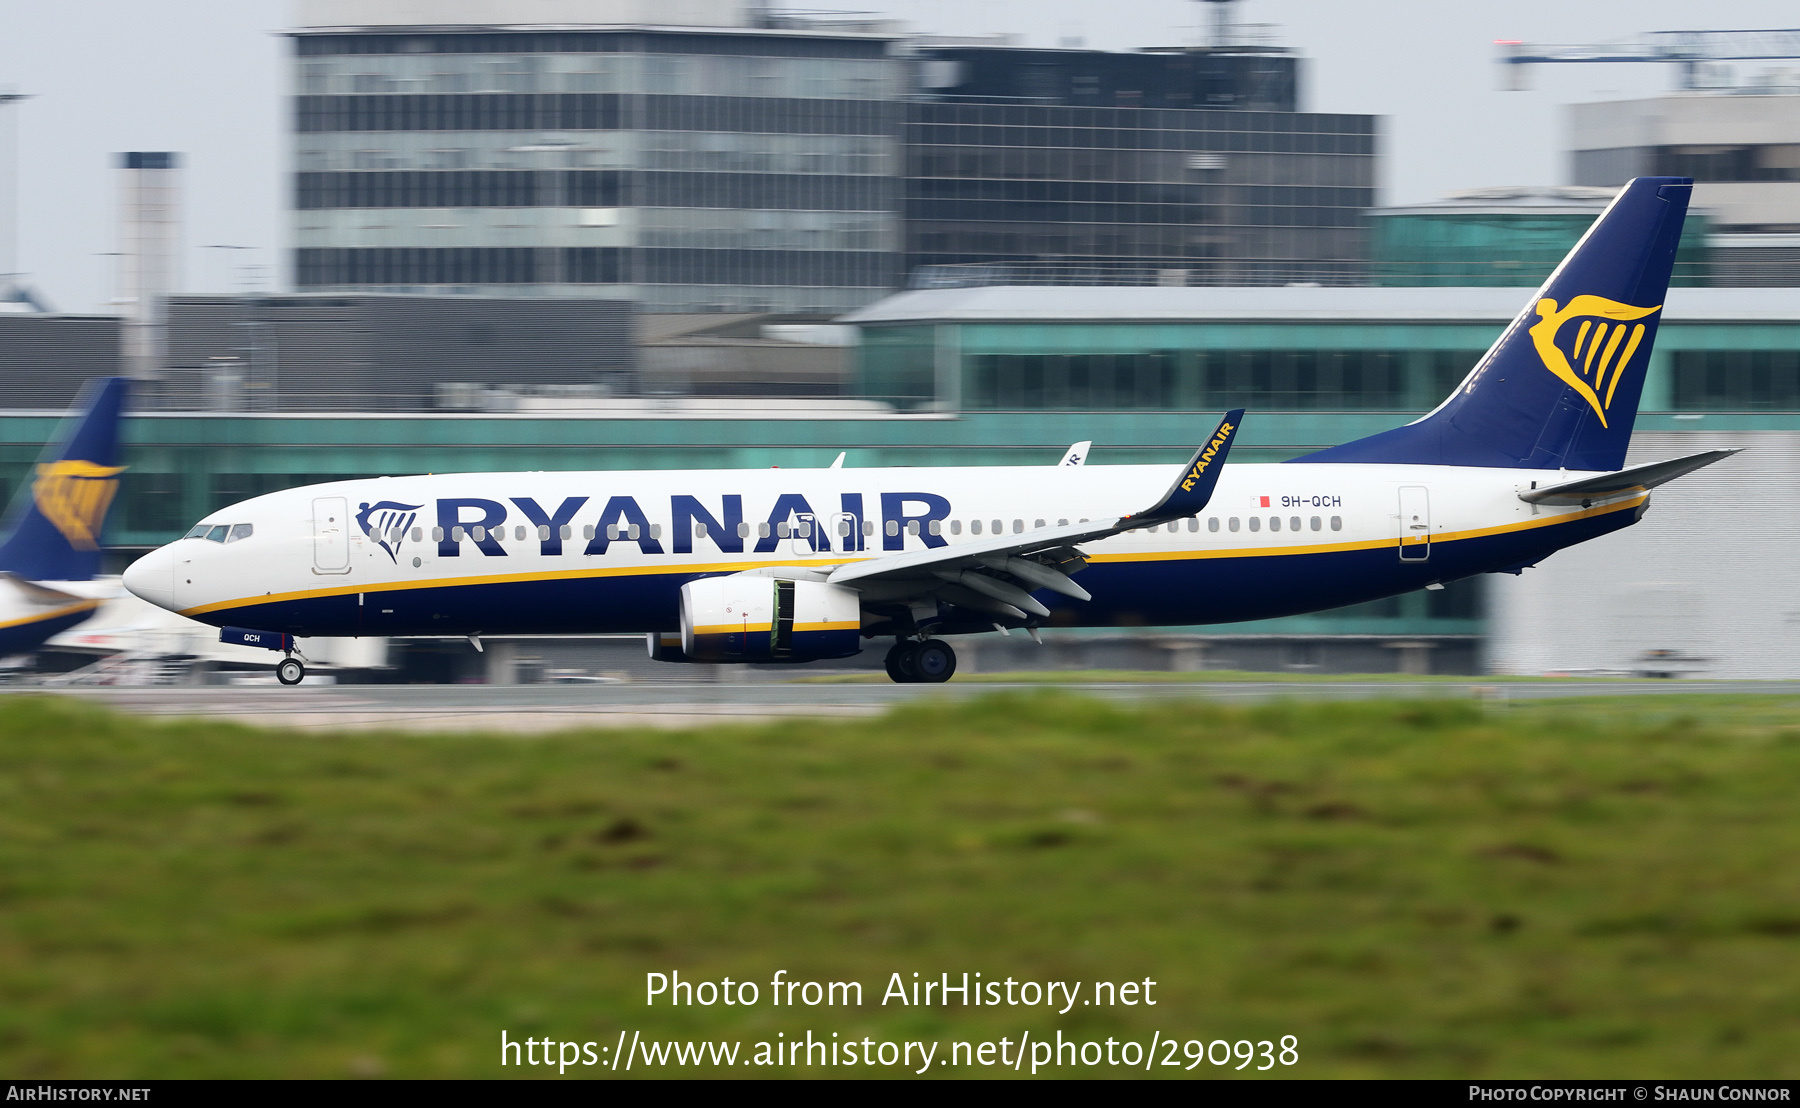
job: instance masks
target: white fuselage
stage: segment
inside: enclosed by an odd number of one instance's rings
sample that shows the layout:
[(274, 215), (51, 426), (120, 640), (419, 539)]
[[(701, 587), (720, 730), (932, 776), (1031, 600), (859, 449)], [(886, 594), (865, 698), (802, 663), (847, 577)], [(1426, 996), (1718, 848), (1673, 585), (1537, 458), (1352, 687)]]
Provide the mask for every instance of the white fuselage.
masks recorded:
[[(495, 473), (449, 474), (333, 482), (261, 496), (212, 513), (202, 523), (251, 528), (248, 537), (226, 542), (190, 537), (154, 551), (128, 570), (127, 586), (146, 599), (205, 622), (306, 635), (573, 633), (670, 630), (680, 585), (697, 577), (784, 566), (827, 568), (850, 561), (1130, 513), (1156, 501), (1177, 471), (1168, 465), (1109, 466)], [(1089, 564), (1080, 579), (1094, 599), (1083, 603), (1043, 592), (1059, 624), (1180, 625), (1250, 619), (1329, 608), (1536, 561), (1551, 551), (1631, 523), (1648, 496), (1640, 491), (1580, 508), (1526, 504), (1517, 495), (1539, 483), (1583, 476), (1555, 471), (1385, 464), (1234, 464), (1225, 469), (1208, 507), (1196, 518), (1080, 544)]]

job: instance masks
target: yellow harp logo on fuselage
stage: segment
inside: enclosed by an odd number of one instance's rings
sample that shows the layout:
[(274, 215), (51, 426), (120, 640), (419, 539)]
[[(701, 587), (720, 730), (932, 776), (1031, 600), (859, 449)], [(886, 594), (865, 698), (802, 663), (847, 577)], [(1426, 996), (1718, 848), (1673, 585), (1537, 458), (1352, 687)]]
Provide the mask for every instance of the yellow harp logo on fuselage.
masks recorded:
[(118, 477), (125, 466), (108, 467), (81, 460), (61, 460), (38, 465), (33, 490), (36, 506), (74, 548), (85, 551), (98, 549), (98, 535), (107, 510), (117, 491)]
[[(1637, 307), (1594, 295), (1573, 296), (1561, 310), (1554, 299), (1540, 299), (1535, 307), (1540, 319), (1528, 331), (1546, 368), (1577, 391), (1585, 399), (1605, 427), (1614, 392), (1646, 332), (1646, 325), (1638, 321), (1660, 310), (1661, 306)], [(1567, 323), (1580, 319), (1580, 324), (1573, 334), (1573, 342), (1567, 353), (1558, 344), (1559, 333)]]

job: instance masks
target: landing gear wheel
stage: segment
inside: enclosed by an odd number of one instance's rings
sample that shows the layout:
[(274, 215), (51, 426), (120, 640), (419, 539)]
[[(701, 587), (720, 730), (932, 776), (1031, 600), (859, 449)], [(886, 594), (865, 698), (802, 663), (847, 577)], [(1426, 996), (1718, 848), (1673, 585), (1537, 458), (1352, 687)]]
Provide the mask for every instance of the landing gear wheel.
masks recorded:
[(913, 656), (919, 644), (901, 639), (890, 649), (885, 660), (886, 672), (895, 683), (915, 683), (920, 680), (912, 663)]
[(290, 686), (299, 684), (303, 680), (305, 673), (305, 666), (297, 659), (289, 657), (278, 663), (275, 670), (278, 681), (283, 685)]
[(928, 639), (914, 647), (908, 662), (911, 672), (916, 675), (915, 680), (925, 683), (946, 683), (955, 673), (957, 661), (953, 648), (946, 642), (936, 639)]

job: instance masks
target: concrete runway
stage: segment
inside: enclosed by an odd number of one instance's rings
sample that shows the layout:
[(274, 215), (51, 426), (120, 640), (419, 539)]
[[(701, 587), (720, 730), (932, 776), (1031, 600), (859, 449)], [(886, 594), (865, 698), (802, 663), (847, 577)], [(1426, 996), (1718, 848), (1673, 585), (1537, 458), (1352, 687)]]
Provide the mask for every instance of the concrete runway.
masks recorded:
[(1491, 702), (1597, 696), (1649, 696), (1709, 694), (1800, 695), (1800, 681), (1507, 681), (1343, 681), (1325, 682), (1206, 682), (1134, 683), (1072, 682), (1065, 684), (975, 682), (941, 685), (748, 683), (533, 685), (400, 685), (62, 688), (11, 687), (6, 693), (49, 692), (90, 700), (123, 711), (163, 717), (203, 717), (302, 730), (391, 729), (426, 731), (486, 731), (529, 734), (583, 727), (636, 726), (683, 727), (801, 717), (870, 717), (904, 702), (1052, 689), (1122, 702), (1176, 699), (1202, 699), (1241, 703), (1285, 699), (1476, 697)]

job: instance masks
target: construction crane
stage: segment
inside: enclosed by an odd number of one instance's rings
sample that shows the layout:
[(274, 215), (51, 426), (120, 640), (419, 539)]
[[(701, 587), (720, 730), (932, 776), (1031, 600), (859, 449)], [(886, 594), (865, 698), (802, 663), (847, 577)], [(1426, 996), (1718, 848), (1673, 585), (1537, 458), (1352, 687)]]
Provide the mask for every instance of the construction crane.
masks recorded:
[(1635, 40), (1619, 43), (1584, 45), (1545, 45), (1503, 40), (1497, 42), (1504, 90), (1517, 91), (1529, 88), (1527, 67), (1534, 64), (1649, 62), (1672, 63), (1680, 66), (1679, 88), (1686, 90), (1698, 89), (1701, 64), (1715, 62), (1800, 59), (1800, 29), (1670, 31), (1646, 33)]

